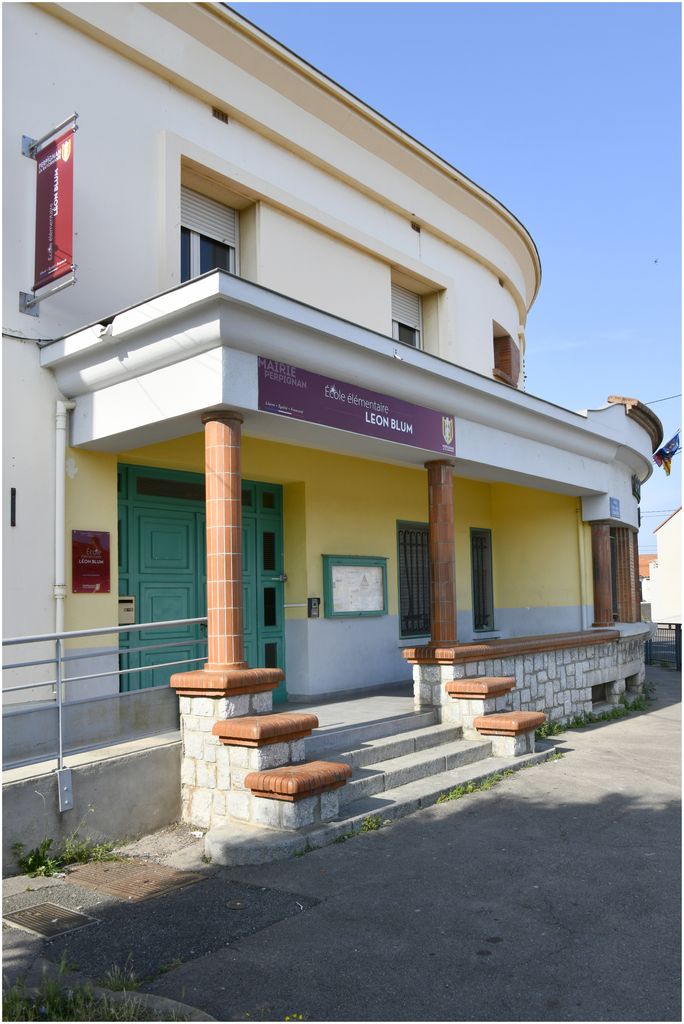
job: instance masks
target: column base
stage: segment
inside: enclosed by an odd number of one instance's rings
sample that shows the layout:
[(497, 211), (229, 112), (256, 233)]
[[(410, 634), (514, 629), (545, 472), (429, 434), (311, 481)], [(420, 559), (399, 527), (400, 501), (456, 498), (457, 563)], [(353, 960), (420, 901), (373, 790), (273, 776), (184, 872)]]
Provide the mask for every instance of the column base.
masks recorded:
[(179, 696), (228, 697), (239, 694), (247, 694), (274, 690), (284, 678), (284, 672), (276, 668), (231, 668), (208, 667), (196, 671), (177, 673), (171, 676), (169, 685), (174, 688)]

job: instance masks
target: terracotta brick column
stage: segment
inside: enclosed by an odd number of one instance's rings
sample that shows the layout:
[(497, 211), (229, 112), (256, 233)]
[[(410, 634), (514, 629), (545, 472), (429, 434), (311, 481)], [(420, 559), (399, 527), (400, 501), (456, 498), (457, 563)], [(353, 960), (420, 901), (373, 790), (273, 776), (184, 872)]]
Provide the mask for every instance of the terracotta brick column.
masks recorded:
[[(237, 411), (219, 410), (202, 415), (205, 434), (208, 661), (202, 669), (175, 673), (169, 681), (179, 697), (182, 744), (180, 783), (183, 820), (207, 828), (226, 821), (226, 815), (249, 819), (250, 796), (242, 784), (246, 772), (228, 746), (222, 746), (218, 731), (228, 720), (250, 716), (267, 717), (272, 710), (272, 691), (284, 677), (281, 669), (247, 668), (244, 658), (242, 568), (241, 479), (240, 453), (242, 416)], [(291, 751), (281, 747), (286, 759)]]
[(237, 411), (205, 413), (202, 417), (205, 429), (206, 525), (208, 649), (207, 670), (227, 668), (244, 668), (242, 554), (241, 483), (241, 425), (244, 418)]
[(594, 596), (594, 619), (593, 626), (613, 626), (612, 597), (610, 532), (610, 526), (603, 524), (591, 523)]
[(429, 542), (431, 565), (431, 644), (454, 645), (457, 639), (456, 618), (454, 517), (452, 463), (440, 460), (426, 463), (428, 474)]
[(638, 556), (635, 563), (635, 547), (634, 540), (636, 534), (626, 527), (620, 527), (616, 529), (617, 548), (617, 580), (619, 619), (624, 622), (636, 622), (640, 620), (640, 605), (637, 599), (638, 577)]
[(641, 588), (639, 568), (638, 533), (637, 529), (632, 533), (633, 553), (634, 577), (635, 597), (637, 616), (636, 621), (641, 621)]

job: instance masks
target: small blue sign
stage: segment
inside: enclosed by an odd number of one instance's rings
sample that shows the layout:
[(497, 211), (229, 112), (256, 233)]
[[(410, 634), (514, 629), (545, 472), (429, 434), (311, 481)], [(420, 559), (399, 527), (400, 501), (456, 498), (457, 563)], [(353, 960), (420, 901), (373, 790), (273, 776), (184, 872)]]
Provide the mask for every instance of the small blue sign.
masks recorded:
[(610, 510), (610, 518), (620, 519), (620, 500), (615, 498), (611, 497), (609, 498)]

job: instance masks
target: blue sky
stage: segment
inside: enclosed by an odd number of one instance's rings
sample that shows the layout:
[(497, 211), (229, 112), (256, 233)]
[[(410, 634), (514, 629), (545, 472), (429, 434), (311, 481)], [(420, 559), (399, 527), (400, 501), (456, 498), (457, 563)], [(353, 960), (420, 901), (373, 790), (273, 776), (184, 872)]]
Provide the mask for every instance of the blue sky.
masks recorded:
[[(540, 251), (544, 279), (527, 323), (527, 390), (572, 409), (601, 407), (609, 394), (629, 395), (649, 402), (681, 393), (681, 214), (680, 5), (669, 3), (293, 3), (235, 3), (230, 5), (451, 163), (504, 203), (528, 228)], [(658, 468), (643, 490), (640, 550), (656, 550), (652, 529), (681, 503), (681, 453), (669, 478)], [(681, 426), (681, 398), (652, 405), (664, 424), (665, 441)]]

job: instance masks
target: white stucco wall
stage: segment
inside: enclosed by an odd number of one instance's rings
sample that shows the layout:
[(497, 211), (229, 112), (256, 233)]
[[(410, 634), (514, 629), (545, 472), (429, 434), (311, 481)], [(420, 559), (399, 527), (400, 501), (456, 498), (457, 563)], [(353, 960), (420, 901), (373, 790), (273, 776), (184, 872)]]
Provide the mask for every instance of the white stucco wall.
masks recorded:
[(386, 335), (391, 334), (391, 277), (388, 265), (319, 230), (264, 204), (260, 204), (258, 222), (258, 283)]
[[(178, 284), (179, 266), (178, 223), (181, 160), (191, 159), (228, 190), (241, 194), (245, 204), (263, 199), (262, 242), (257, 271), (264, 283), (381, 332), (390, 332), (388, 276), (391, 267), (417, 280), (419, 290), (448, 290), (450, 314), (439, 354), (488, 375), (492, 368), (492, 319), (516, 337), (520, 317), (512, 292), (499, 284), (498, 273), (516, 281), (520, 293), (525, 293), (524, 272), (513, 254), (485, 227), (418, 183), (401, 167), (391, 167), (376, 153), (361, 147), (316, 118), (316, 97), (299, 107), (227, 61), (140, 5), (69, 5), (76, 14), (134, 41), (144, 55), (165, 43), (167, 63), (202, 84), (223, 90), (232, 105), (239, 95), (242, 115), (225, 124), (212, 117), (210, 105), (35, 7), (19, 3), (4, 8), (5, 176), (4, 243), (15, 255), (5, 274), (4, 302), (11, 327), (29, 336), (54, 337)], [(78, 285), (43, 305), (39, 321), (17, 313), (17, 295), (32, 283), (35, 165), (20, 153), (21, 134), (38, 136), (76, 109), (80, 117), (75, 141), (75, 239)], [(252, 108), (262, 98), (264, 125), (255, 131)], [(402, 210), (422, 210), (420, 234)], [(306, 129), (310, 160), (293, 142)], [(288, 242), (298, 252), (311, 250), (309, 260), (288, 259)], [(370, 184), (383, 181), (382, 203), (371, 193)], [(21, 39), (31, 39), (31, 61), (27, 61)], [(51, 74), (56, 58), (60, 75)], [(363, 302), (356, 282), (363, 282)], [(348, 280), (349, 288), (332, 285)]]
[(651, 589), (652, 621), (663, 623), (681, 623), (682, 609), (681, 605), (682, 583), (682, 510), (680, 509), (655, 532), (657, 547), (657, 561), (651, 563)]
[[(30, 634), (34, 635), (54, 631), (54, 608), (52, 595), (54, 556), (54, 448), (55, 404), (58, 394), (54, 377), (39, 368), (39, 351), (33, 343), (3, 338), (3, 392), (2, 415), (4, 462), (3, 473), (3, 637)], [(10, 527), (10, 490), (16, 487), (16, 526)], [(31, 608), (30, 630), (26, 618), (26, 608)]]
[[(51, 370), (39, 368), (35, 341), (55, 339), (179, 285), (180, 186), (188, 182), (241, 208), (245, 274), (250, 280), (381, 334), (391, 333), (390, 283), (393, 276), (426, 296), (426, 351), (491, 378), (493, 320), (516, 340), (537, 285), (538, 273), (527, 236), (472, 188), (461, 186), (385, 127), (336, 100), (332, 84), (324, 90), (293, 71), (226, 28), (219, 10), (200, 5), (84, 4), (4, 6), (3, 239), (5, 255), (3, 289), (5, 339), (3, 344), (6, 485), (18, 487), (18, 524), (10, 529), (5, 511), (5, 635), (53, 628), (54, 401), (59, 396)], [(147, 379), (127, 379), (101, 390), (86, 411), (94, 449), (118, 430), (168, 422), (225, 400), (256, 410), (255, 398), (239, 374), (220, 376), (232, 317), (222, 310), (212, 324), (199, 318), (173, 326), (174, 359), (138, 370)], [(482, 400), (472, 381), (464, 381), (457, 397), (457, 452), (470, 472), (539, 486), (540, 479), (565, 492), (589, 491), (623, 495), (623, 521), (637, 514), (627, 500), (630, 465), (608, 468), (615, 450), (612, 444), (586, 469), (585, 458), (594, 455), (594, 437), (571, 451), (523, 401), (514, 438), (506, 407), (482, 418)], [(18, 312), (18, 295), (33, 283), (35, 163), (21, 155), (21, 137), (41, 135), (76, 110), (80, 126), (74, 140), (76, 285), (42, 304), (38, 319)], [(82, 527), (86, 502), (95, 528), (115, 530), (115, 441), (100, 460), (76, 457), (67, 490), (67, 529)], [(391, 363), (392, 387), (399, 397), (448, 410), (453, 396), (421, 365), (426, 353), (409, 352), (406, 362)], [(379, 368), (374, 338), (354, 353), (355, 373), (384, 391), (388, 372)], [(300, 333), (281, 356), (315, 369), (309, 336)], [(255, 384), (255, 358), (246, 337), (231, 338), (230, 367), (239, 355)], [(189, 358), (196, 335), (219, 326), (216, 349)], [(103, 625), (115, 611), (114, 599), (102, 600), (88, 625)], [(613, 433), (622, 439), (624, 410), (598, 414), (617, 422)], [(602, 494), (584, 512), (587, 520), (604, 516)], [(155, 299), (145, 328), (151, 331), (165, 300)], [(120, 368), (134, 365), (129, 349), (112, 357)], [(227, 125), (211, 116), (212, 103), (229, 112)], [(510, 393), (503, 385), (485, 380), (493, 396)], [(99, 489), (99, 500), (90, 504), (88, 494)], [(624, 426), (626, 445), (633, 426)]]
[[(377, 127), (362, 126), (357, 114), (334, 114), (331, 95), (308, 82), (298, 96), (276, 76), (284, 72), (274, 57), (251, 59), (249, 43), (220, 28), (200, 42), (182, 29), (216, 17), (191, 4), (155, 11), (141, 4), (67, 4), (41, 8), (25, 3), (3, 7), (3, 272), (3, 326), (10, 336), (3, 341), (5, 487), (17, 487), (17, 526), (10, 529), (7, 503), (4, 514), (4, 635), (53, 629), (54, 402), (59, 396), (52, 372), (40, 369), (32, 339), (53, 339), (179, 284), (179, 192), (189, 163), (207, 174), (207, 192), (237, 197), (245, 227), (245, 264), (251, 279), (378, 332), (391, 334), (390, 274), (406, 274), (423, 293), (441, 293), (429, 350), (489, 375), (492, 367), (491, 321), (495, 319), (515, 336), (522, 306), (532, 299), (535, 272), (522, 239), (489, 208), (477, 223), (483, 201), (465, 192), (459, 210), (450, 201), (455, 190), (433, 170), (420, 170), (418, 156), (401, 153), (401, 141), (389, 142)], [(19, 313), (19, 291), (29, 291), (33, 281), (36, 166), (21, 153), (21, 136), (39, 137), (76, 110), (80, 116), (74, 142), (75, 179), (74, 238), (78, 283), (40, 305), (39, 318)], [(211, 116), (212, 101), (231, 111), (228, 125)], [(412, 212), (420, 214), (422, 232), (411, 229)], [(345, 118), (357, 134), (353, 140), (345, 131)], [(100, 518), (113, 530), (113, 512)], [(70, 511), (67, 523), (83, 519)], [(430, 174), (436, 187), (425, 187)]]

